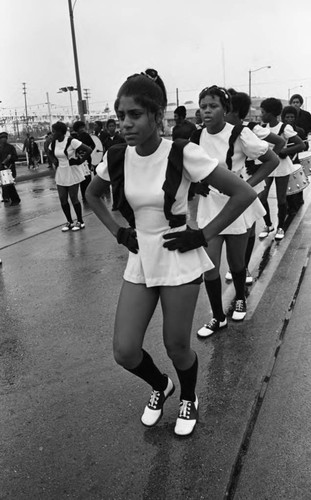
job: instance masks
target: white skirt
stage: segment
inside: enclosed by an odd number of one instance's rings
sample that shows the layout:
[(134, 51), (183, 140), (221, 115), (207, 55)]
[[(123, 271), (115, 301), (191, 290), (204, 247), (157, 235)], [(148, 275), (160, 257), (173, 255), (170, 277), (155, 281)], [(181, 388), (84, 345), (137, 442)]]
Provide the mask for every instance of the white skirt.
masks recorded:
[[(206, 197), (200, 196), (197, 214), (197, 221), (199, 228), (203, 228), (216, 217), (228, 201), (228, 196), (212, 190)], [(230, 234), (240, 234), (244, 233), (251, 228), (256, 220), (261, 219), (266, 213), (266, 212), (262, 204), (257, 197), (250, 206), (232, 223), (220, 233), (221, 235)]]
[(168, 222), (160, 211), (150, 209), (149, 211), (145, 209), (135, 213), (136, 229), (139, 248), (138, 254), (129, 252), (127, 265), (123, 276), (125, 280), (130, 282), (146, 284), (147, 287), (160, 286), (176, 286), (188, 283), (198, 278), (206, 271), (210, 270), (215, 266), (207, 255), (203, 247), (180, 254), (179, 250), (170, 251), (162, 246), (167, 241), (163, 239), (163, 234), (181, 231), (187, 228), (184, 226), (172, 229), (168, 227)]
[(289, 157), (284, 158), (286, 159), (280, 159), (280, 163), (279, 164), (269, 175), (269, 177), (281, 177), (289, 175), (294, 172), (296, 168)]
[(85, 178), (84, 172), (82, 166), (83, 165), (75, 165), (71, 166), (59, 166), (56, 170), (55, 179), (56, 185), (64, 186), (68, 187), (82, 182)]

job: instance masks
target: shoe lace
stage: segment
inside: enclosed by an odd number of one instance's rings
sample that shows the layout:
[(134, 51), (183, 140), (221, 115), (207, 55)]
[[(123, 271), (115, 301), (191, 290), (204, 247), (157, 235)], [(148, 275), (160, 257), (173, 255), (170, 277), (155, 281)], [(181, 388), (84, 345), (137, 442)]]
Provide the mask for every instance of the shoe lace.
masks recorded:
[(150, 397), (149, 404), (150, 407), (156, 407), (160, 396), (160, 392), (158, 391), (153, 390)]
[(206, 326), (205, 324), (206, 328), (212, 328), (216, 326), (218, 322), (217, 319), (214, 318), (213, 317), (207, 325)]
[(244, 301), (241, 299), (237, 300), (236, 299), (235, 310), (239, 312), (243, 312)]
[(183, 400), (180, 402), (179, 417), (185, 418), (189, 418), (191, 405), (191, 401)]

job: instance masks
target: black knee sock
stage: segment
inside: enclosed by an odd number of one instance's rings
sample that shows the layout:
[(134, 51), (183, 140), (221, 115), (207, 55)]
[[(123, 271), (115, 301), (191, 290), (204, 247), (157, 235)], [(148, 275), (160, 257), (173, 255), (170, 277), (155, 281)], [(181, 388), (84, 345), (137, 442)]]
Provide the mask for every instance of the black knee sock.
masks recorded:
[(209, 299), (213, 313), (213, 317), (221, 322), (225, 319), (225, 315), (223, 311), (222, 302), (222, 290), (221, 281), (220, 277), (210, 281), (204, 280), (205, 286)]
[(266, 214), (264, 217), (265, 224), (268, 226), (272, 226), (272, 223), (270, 215), (270, 210), (268, 202), (262, 202), (262, 203), (267, 213)]
[(198, 363), (198, 359), (196, 354), (196, 358), (192, 366), (186, 370), (181, 370), (177, 369), (175, 365), (174, 366), (178, 376), (180, 383), (181, 389), (180, 398), (188, 401), (195, 401), (196, 396), (195, 394), (195, 390), (197, 379)]
[(71, 223), (73, 222), (71, 215), (71, 212), (69, 203), (68, 202), (65, 204), (61, 204), (62, 209), (65, 215), (68, 222)]
[(236, 300), (245, 299), (245, 290), (246, 272), (246, 268), (244, 268), (244, 269), (237, 273), (236, 272), (232, 272), (232, 276), (233, 282), (236, 292)]
[(248, 240), (248, 242), (245, 255), (245, 264), (246, 268), (248, 267), (252, 253), (255, 243), (255, 236), (250, 236)]
[(280, 228), (284, 228), (284, 224), (287, 213), (287, 204), (285, 203), (283, 204), (278, 204), (278, 227)]
[(82, 210), (80, 202), (76, 203), (73, 206), (76, 213), (78, 222), (79, 222), (83, 223), (82, 214)]
[(155, 390), (160, 391), (164, 391), (167, 386), (167, 377), (161, 373), (154, 363), (150, 355), (142, 348), (143, 357), (142, 361), (136, 368), (132, 369), (127, 369), (127, 370), (145, 381)]

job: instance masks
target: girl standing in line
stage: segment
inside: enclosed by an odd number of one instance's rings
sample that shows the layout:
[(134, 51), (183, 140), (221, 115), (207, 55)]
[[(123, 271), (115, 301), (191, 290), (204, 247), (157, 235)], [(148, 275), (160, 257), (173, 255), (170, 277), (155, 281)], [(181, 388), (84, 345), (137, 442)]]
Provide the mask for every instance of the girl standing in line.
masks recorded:
[[(278, 135), (274, 134), (266, 127), (262, 127), (259, 123), (253, 122), (246, 122), (244, 121), (249, 111), (251, 104), (251, 100), (248, 94), (242, 92), (238, 92), (233, 89), (228, 89), (231, 99), (231, 107), (230, 111), (226, 116), (226, 122), (235, 125), (242, 123), (246, 126), (249, 127), (258, 138), (275, 145), (273, 149), (277, 155), (282, 150), (285, 145), (285, 140)], [(256, 223), (254, 223), (250, 231), (245, 257), (246, 277), (246, 285), (251, 285), (253, 282), (253, 278), (248, 268), (255, 242), (255, 235)], [(246, 159), (246, 172), (243, 172), (243, 178), (248, 179), (256, 168), (260, 168), (261, 164), (253, 160), (247, 161)], [(255, 189), (260, 199), (260, 193), (264, 190), (265, 184), (263, 181), (256, 185)], [(232, 281), (232, 275), (230, 269), (225, 276), (226, 281)]]
[[(251, 186), (255, 186), (269, 174), (277, 165), (279, 161), (276, 155), (270, 150), (267, 143), (257, 138), (249, 128), (243, 128), (233, 145), (231, 141), (234, 126), (225, 121), (226, 115), (230, 110), (230, 97), (226, 89), (216, 86), (204, 88), (199, 96), (199, 104), (203, 120), (206, 126), (201, 132), (198, 142), (209, 155), (218, 159), (221, 168), (226, 169), (231, 168), (238, 178), (242, 174), (246, 158), (259, 159), (262, 163), (261, 168), (247, 181)], [(246, 310), (245, 283), (246, 279), (245, 254), (249, 236), (249, 232), (255, 221), (266, 212), (257, 197), (251, 206), (229, 226), (219, 234), (213, 237), (206, 250), (215, 267), (205, 272), (204, 279), (206, 289), (212, 309), (213, 316), (210, 322), (202, 327), (198, 332), (198, 336), (206, 337), (227, 326), (227, 319), (223, 310), (221, 286), (221, 281), (219, 271), (223, 243), (226, 242), (227, 258), (231, 272), (236, 294), (232, 319), (239, 322), (245, 318)], [(205, 227), (222, 209), (228, 199), (226, 194), (221, 190), (212, 188), (206, 197), (201, 196), (198, 205), (197, 221), (200, 228)]]
[[(179, 413), (174, 430), (177, 436), (187, 436), (194, 430), (198, 415), (198, 399), (195, 391), (198, 366), (197, 357), (190, 344), (192, 322), (203, 272), (210, 269), (213, 265), (202, 247), (207, 246), (209, 241), (235, 219), (257, 197), (250, 186), (226, 170), (218, 167), (218, 161), (209, 157), (200, 147), (181, 139), (174, 143), (160, 136), (160, 127), (167, 102), (165, 86), (155, 70), (148, 69), (145, 73), (133, 75), (126, 80), (119, 90), (115, 104), (115, 108), (126, 143), (114, 146), (105, 154), (103, 162), (97, 166), (97, 175), (92, 181), (87, 191), (87, 200), (100, 220), (109, 230), (119, 243), (124, 245), (130, 250), (116, 313), (113, 345), (115, 361), (130, 372), (146, 381), (152, 388), (151, 396), (141, 418), (142, 423), (151, 428), (162, 417), (164, 401), (174, 392), (173, 380), (158, 369), (152, 358), (143, 348), (144, 336), (157, 304), (160, 300), (163, 314), (163, 338), (168, 357), (172, 360), (181, 386)], [(227, 204), (220, 213), (201, 230), (191, 230), (186, 226), (187, 200), (190, 183), (208, 178), (209, 183), (227, 194)], [(106, 180), (111, 182), (115, 208), (119, 209), (129, 223), (129, 227), (120, 227), (101, 198), (105, 190)]]
[[(66, 232), (70, 230), (75, 231), (82, 230), (85, 226), (82, 216), (82, 208), (78, 196), (79, 185), (84, 179), (84, 173), (82, 165), (85, 160), (89, 157), (92, 151), (91, 148), (85, 145), (79, 140), (67, 136), (67, 125), (61, 122), (57, 122), (52, 125), (53, 139), (49, 147), (56, 169), (55, 180), (62, 209), (68, 222), (62, 228), (62, 232)], [(73, 223), (70, 206), (68, 202), (68, 196), (69, 196), (77, 217), (76, 223)], [(76, 153), (81, 153), (80, 158), (76, 158)]]
[(278, 209), (278, 221), (277, 230), (275, 236), (275, 240), (281, 240), (285, 237), (284, 229), (284, 225), (287, 214), (287, 205), (286, 198), (289, 175), (296, 170), (290, 158), (289, 154), (297, 153), (303, 151), (305, 147), (303, 142), (291, 125), (282, 123), (278, 118), (282, 111), (282, 102), (278, 99), (271, 97), (261, 102), (261, 115), (263, 123), (266, 124), (272, 133), (281, 135), (285, 139), (286, 143), (290, 138), (293, 145), (288, 148), (285, 146), (279, 154), (280, 158), (279, 166), (267, 177), (265, 190), (261, 199), (267, 213), (264, 217), (266, 225), (263, 230), (259, 235), (259, 238), (266, 238), (270, 232), (275, 231), (270, 216), (270, 211), (268, 201), (268, 195), (273, 181), (275, 179)]

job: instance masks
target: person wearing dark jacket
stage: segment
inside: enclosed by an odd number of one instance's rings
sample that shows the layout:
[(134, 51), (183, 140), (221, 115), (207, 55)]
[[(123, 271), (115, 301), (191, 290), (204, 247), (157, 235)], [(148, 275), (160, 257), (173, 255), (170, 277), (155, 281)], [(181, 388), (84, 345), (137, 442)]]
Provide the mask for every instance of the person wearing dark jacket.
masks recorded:
[[(76, 134), (76, 138), (82, 142), (85, 145), (91, 148), (91, 150), (95, 149), (95, 144), (91, 137), (91, 135), (86, 132), (86, 124), (82, 121), (76, 121), (73, 125), (73, 130)], [(91, 181), (91, 158), (89, 157), (83, 166), (84, 168), (85, 179), (80, 184), (80, 188), (83, 202), (86, 202), (85, 193), (87, 187)]]
[[(17, 154), (15, 149), (12, 145), (8, 143), (8, 133), (3, 131), (0, 135), (0, 171), (8, 170), (12, 172), (13, 179), (17, 178), (16, 177), (16, 171), (15, 162), (17, 159)], [(10, 204), (11, 206), (19, 204), (21, 200), (16, 190), (14, 183), (10, 184), (2, 185), (2, 197), (4, 202), (11, 202)]]
[(304, 101), (301, 95), (299, 94), (296, 94), (292, 95), (289, 101), (290, 105), (296, 108), (297, 112), (297, 116), (295, 121), (295, 125), (302, 128), (307, 136), (311, 131), (311, 114), (305, 110), (301, 109), (302, 104), (303, 106)]
[(33, 136), (32, 135), (29, 139), (28, 146), (27, 144), (26, 150), (28, 154), (28, 169), (32, 168), (36, 170), (38, 167), (38, 163), (40, 159), (40, 154), (38, 146), (36, 142), (35, 141)]
[(176, 124), (173, 128), (172, 133), (172, 137), (173, 141), (178, 138), (186, 139), (190, 139), (192, 134), (197, 128), (195, 124), (191, 122), (186, 119), (186, 110), (185, 106), (178, 106), (174, 112), (174, 119)]
[(125, 143), (126, 142), (124, 138), (120, 135), (120, 133), (116, 131), (116, 121), (113, 119), (108, 119), (107, 122), (106, 126), (107, 128), (108, 134), (103, 143), (106, 152), (111, 146), (112, 146), (116, 144)]

